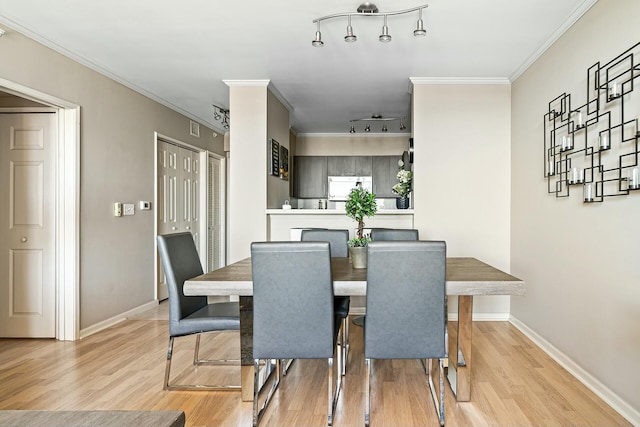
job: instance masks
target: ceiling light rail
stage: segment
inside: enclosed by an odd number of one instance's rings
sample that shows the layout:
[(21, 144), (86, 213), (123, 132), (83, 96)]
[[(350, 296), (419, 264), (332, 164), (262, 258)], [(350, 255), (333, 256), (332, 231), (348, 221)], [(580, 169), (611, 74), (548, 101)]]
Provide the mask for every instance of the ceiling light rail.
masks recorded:
[(403, 121), (405, 117), (383, 117), (380, 115), (373, 115), (369, 118), (365, 118), (355, 119), (349, 121), (350, 125), (350, 129), (349, 133), (353, 134), (356, 133), (355, 124), (357, 122), (365, 122), (364, 132), (371, 132), (371, 124), (368, 122), (382, 122), (381, 132), (387, 132), (388, 128), (387, 123), (398, 120), (400, 123), (399, 130), (402, 131), (406, 130), (406, 127)]
[(221, 107), (214, 104), (211, 105), (214, 107), (214, 119), (220, 122), (221, 126), (226, 130), (229, 129), (230, 123), (230, 110)]
[(357, 37), (354, 33), (352, 25), (352, 17), (383, 17), (383, 22), (382, 32), (379, 37), (380, 42), (386, 43), (392, 40), (387, 23), (388, 16), (405, 14), (414, 12), (418, 12), (418, 18), (414, 32), (414, 36), (421, 37), (426, 35), (426, 31), (424, 28), (424, 23), (422, 17), (422, 11), (429, 6), (426, 4), (412, 8), (403, 10), (380, 13), (375, 4), (365, 2), (360, 5), (356, 12), (350, 12), (338, 13), (321, 17), (313, 20), (312, 22), (317, 24), (317, 28), (314, 40), (312, 42), (312, 46), (317, 47), (323, 47), (324, 45), (320, 28), (320, 22), (336, 18), (347, 18), (347, 32), (344, 40), (349, 43), (357, 41)]

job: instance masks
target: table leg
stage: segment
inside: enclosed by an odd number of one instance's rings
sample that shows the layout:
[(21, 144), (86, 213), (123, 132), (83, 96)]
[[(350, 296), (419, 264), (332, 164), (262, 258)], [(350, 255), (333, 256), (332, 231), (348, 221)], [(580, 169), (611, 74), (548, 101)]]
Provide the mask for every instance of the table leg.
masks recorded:
[(471, 387), (472, 342), (472, 318), (473, 296), (458, 296), (458, 322), (449, 322), (449, 357), (448, 372), (447, 376), (457, 401), (470, 401)]
[(242, 389), (241, 393), (243, 401), (253, 401), (254, 375), (253, 346), (252, 340), (253, 338), (253, 298), (249, 296), (239, 296), (240, 312), (240, 333), (241, 367), (241, 385)]

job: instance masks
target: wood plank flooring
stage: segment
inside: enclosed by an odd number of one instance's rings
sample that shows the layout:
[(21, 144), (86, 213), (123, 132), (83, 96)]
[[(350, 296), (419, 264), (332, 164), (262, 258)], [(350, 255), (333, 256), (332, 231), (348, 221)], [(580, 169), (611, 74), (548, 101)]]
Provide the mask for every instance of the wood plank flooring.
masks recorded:
[[(162, 387), (168, 338), (166, 304), (142, 316), (133, 318), (77, 342), (11, 339), (0, 340), (0, 409), (81, 410), (119, 409), (124, 410), (184, 410), (188, 426), (251, 426), (252, 404), (241, 401), (239, 392), (203, 392), (163, 391)], [(550, 358), (508, 322), (474, 322), (472, 402), (457, 403), (447, 386), (446, 419), (448, 426), (624, 426), (631, 425)], [(427, 380), (418, 361), (373, 361), (371, 426), (417, 426), (438, 425), (434, 406), (428, 393)], [(322, 360), (299, 360), (294, 363), (281, 384), (260, 426), (326, 426), (327, 394), (327, 363)], [(362, 328), (352, 325), (350, 356), (334, 423), (335, 427), (363, 425), (364, 397), (364, 373)], [(175, 341), (172, 377), (178, 381), (240, 381), (239, 367), (192, 367), (194, 338), (184, 337)], [(203, 357), (234, 356), (239, 354), (238, 334), (225, 333), (218, 336), (204, 335), (200, 349)]]

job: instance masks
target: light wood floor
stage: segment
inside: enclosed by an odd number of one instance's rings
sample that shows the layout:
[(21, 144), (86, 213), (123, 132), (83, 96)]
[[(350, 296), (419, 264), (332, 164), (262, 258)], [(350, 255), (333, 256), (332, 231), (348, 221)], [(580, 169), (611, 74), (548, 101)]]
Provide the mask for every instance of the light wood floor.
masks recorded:
[[(86, 409), (157, 410), (185, 410), (188, 426), (251, 426), (252, 404), (241, 401), (239, 392), (167, 392), (162, 390), (167, 340), (166, 306), (164, 304), (144, 315), (127, 321), (77, 342), (57, 342), (53, 340), (0, 340), (0, 409), (80, 410)], [(473, 335), (474, 373), (471, 402), (457, 403), (447, 387), (446, 418), (448, 426), (620, 426), (631, 425), (547, 356), (508, 322), (474, 322)], [(418, 361), (374, 361), (371, 426), (416, 426), (437, 425), (436, 415), (421, 366)], [(301, 360), (294, 363), (266, 413), (261, 426), (323, 426), (326, 422), (327, 389), (326, 380), (326, 361)], [(351, 326), (351, 353), (334, 423), (335, 427), (363, 425), (364, 395), (364, 368), (361, 327)], [(207, 380), (213, 371), (218, 375), (220, 367), (201, 367), (196, 370), (190, 365), (194, 340), (188, 337), (177, 340), (174, 355), (176, 380)], [(227, 332), (216, 337), (209, 335), (202, 338), (202, 354), (214, 356), (239, 354), (238, 336)], [(239, 382), (239, 368), (224, 367), (223, 380)]]

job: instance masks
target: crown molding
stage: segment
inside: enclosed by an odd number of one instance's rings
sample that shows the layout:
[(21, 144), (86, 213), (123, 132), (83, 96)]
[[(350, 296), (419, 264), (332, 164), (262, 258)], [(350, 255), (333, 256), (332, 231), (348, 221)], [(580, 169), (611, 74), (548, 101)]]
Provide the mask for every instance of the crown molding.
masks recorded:
[(0, 24), (5, 26), (5, 32), (10, 31), (7, 27), (23, 35), (84, 66), (154, 101), (192, 120), (200, 123), (214, 130), (219, 129), (217, 125), (208, 118), (198, 116), (189, 112), (167, 100), (158, 96), (110, 71), (108, 69), (72, 52), (35, 32), (30, 30), (16, 22), (5, 17), (0, 17)]
[(261, 87), (265, 87), (269, 86), (270, 80), (268, 79), (243, 80), (242, 80), (225, 79), (221, 80), (229, 87), (238, 86), (248, 86)]
[(409, 79), (413, 85), (493, 85), (510, 84), (510, 80), (508, 78), (500, 77), (482, 78), (470, 77), (410, 77)]
[(282, 103), (289, 112), (289, 113), (293, 112), (294, 109), (290, 104), (279, 91), (273, 83), (271, 81), (268, 86), (268, 90)]
[(509, 78), (511, 82), (515, 81), (519, 77), (538, 59), (574, 24), (593, 6), (597, 3), (598, 0), (585, 0), (576, 7), (558, 29), (530, 56), (524, 62)]

